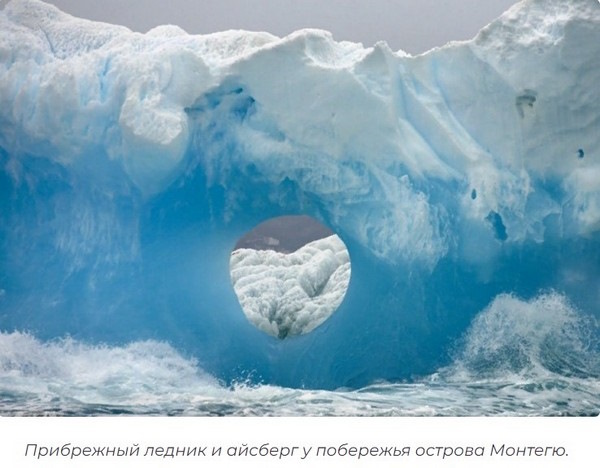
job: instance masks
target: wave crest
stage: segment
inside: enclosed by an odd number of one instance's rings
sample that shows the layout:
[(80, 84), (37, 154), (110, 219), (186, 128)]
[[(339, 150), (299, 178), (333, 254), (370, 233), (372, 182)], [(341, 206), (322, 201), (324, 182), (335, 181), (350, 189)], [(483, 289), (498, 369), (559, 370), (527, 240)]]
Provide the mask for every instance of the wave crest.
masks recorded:
[(554, 292), (547, 292), (527, 302), (509, 294), (503, 294), (496, 297), (489, 306), (476, 317), (467, 331), (456, 354), (454, 363), (450, 368), (453, 379), (468, 380), (487, 378), (501, 378), (511, 374), (544, 376), (550, 373), (568, 377), (596, 377), (600, 375), (600, 363), (599, 356), (600, 344), (598, 323), (593, 317), (584, 315), (577, 311), (564, 296)]

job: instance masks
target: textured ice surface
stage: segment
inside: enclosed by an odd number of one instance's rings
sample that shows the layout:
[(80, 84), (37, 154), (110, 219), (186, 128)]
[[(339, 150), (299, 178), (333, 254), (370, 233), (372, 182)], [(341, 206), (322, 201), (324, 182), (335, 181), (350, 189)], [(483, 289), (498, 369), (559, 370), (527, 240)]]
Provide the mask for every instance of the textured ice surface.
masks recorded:
[[(600, 10), (597, 0), (523, 0), (467, 42), (453, 43), (416, 57), (390, 50), (384, 42), (370, 47), (333, 40), (328, 32), (304, 29), (281, 39), (269, 34), (234, 31), (194, 37), (173, 26), (158, 27), (144, 35), (125, 28), (76, 19), (36, 0), (13, 0), (0, 13), (0, 330), (27, 331), (41, 341), (69, 335), (86, 343), (118, 344), (149, 340), (166, 341), (186, 355), (195, 356), (206, 371), (227, 382), (242, 379), (306, 388), (358, 387), (380, 380), (414, 379), (451, 364), (451, 353), (479, 314), (505, 293), (525, 303), (554, 290), (582, 317), (599, 316), (600, 290)], [(229, 256), (238, 238), (252, 227), (271, 216), (309, 214), (334, 230), (347, 245), (352, 262), (352, 278), (339, 311), (310, 333), (280, 341), (257, 330), (244, 317), (229, 278)], [(527, 318), (516, 313), (505, 326), (515, 327)]]
[(251, 322), (264, 332), (280, 338), (308, 333), (325, 321), (340, 305), (349, 284), (351, 267), (348, 252), (344, 244), (338, 236), (334, 235), (308, 243), (294, 252), (286, 254), (269, 250), (239, 249), (232, 252), (230, 264), (232, 284), (245, 314)]

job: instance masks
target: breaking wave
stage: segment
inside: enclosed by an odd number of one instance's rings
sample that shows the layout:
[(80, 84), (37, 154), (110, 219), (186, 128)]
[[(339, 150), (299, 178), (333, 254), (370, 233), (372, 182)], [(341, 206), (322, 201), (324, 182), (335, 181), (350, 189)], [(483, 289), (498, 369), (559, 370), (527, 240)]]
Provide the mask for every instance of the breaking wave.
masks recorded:
[(166, 343), (154, 341), (140, 341), (121, 346), (90, 346), (69, 338), (42, 343), (31, 335), (18, 332), (0, 334), (0, 406), (3, 415), (98, 415), (102, 414), (175, 415), (327, 415), (331, 416), (398, 415), (408, 416), (459, 415), (598, 415), (600, 408), (600, 389), (598, 353), (598, 327), (592, 319), (581, 317), (559, 294), (549, 293), (526, 302), (507, 295), (500, 296), (476, 318), (452, 364), (427, 377), (400, 383), (381, 382), (358, 389), (339, 389), (334, 391), (295, 389), (241, 381), (226, 385), (207, 374), (194, 358), (187, 358)]

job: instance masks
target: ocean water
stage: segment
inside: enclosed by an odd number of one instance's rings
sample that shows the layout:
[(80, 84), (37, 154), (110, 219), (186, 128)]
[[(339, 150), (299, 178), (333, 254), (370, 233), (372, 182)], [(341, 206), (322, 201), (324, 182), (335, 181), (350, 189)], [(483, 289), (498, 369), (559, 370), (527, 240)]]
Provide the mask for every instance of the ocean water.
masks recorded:
[[(194, 358), (186, 358), (165, 342), (141, 341), (121, 346), (87, 345), (69, 338), (42, 343), (31, 335), (17, 332), (0, 334), (0, 414), (6, 416), (91, 416), (114, 415), (235, 416), (597, 416), (600, 411), (600, 367), (598, 361), (598, 343), (590, 340), (594, 332), (592, 323), (583, 323), (559, 295), (546, 295), (529, 304), (507, 296), (497, 299), (493, 306), (476, 319), (452, 365), (429, 376), (402, 383), (380, 382), (357, 389), (320, 390), (298, 389), (248, 382), (236, 382), (226, 385), (205, 373)], [(521, 314), (526, 314), (526, 327), (514, 328)], [(497, 327), (502, 327), (505, 336), (495, 334)], [(556, 334), (551, 328), (558, 324), (562, 325)]]

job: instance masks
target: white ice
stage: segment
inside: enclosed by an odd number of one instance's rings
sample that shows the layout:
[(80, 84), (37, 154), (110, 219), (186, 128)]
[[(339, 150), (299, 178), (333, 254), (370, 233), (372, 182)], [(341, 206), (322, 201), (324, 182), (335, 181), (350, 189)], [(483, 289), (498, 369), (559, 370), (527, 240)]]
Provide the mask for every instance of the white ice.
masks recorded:
[[(232, 31), (195, 37), (174, 26), (160, 26), (143, 35), (121, 27), (73, 18), (38, 0), (12, 0), (0, 14), (0, 121), (3, 127), (0, 144), (12, 156), (36, 154), (73, 166), (99, 150), (119, 165), (146, 196), (157, 192), (185, 170), (184, 160), (193, 138), (206, 140), (204, 162), (209, 184), (228, 179), (233, 168), (253, 165), (267, 181), (276, 184), (288, 177), (305, 193), (313, 194), (328, 213), (331, 223), (382, 260), (412, 262), (431, 267), (452, 251), (471, 263), (484, 262), (499, 248), (487, 215), (497, 213), (506, 229), (506, 242), (542, 242), (550, 230), (558, 236), (590, 236), (600, 230), (600, 8), (596, 0), (523, 0), (481, 31), (472, 41), (449, 44), (419, 56), (393, 51), (383, 42), (372, 46), (336, 41), (326, 31), (302, 30), (281, 39), (267, 33)], [(209, 92), (226, 89), (232, 83), (254, 99), (254, 112), (240, 122), (230, 118), (234, 111), (223, 106), (192, 116), (186, 111)], [(225, 141), (212, 146), (211, 121), (226, 125)], [(235, 144), (241, 151), (225, 155), (219, 148)], [(235, 193), (228, 200), (236, 207)]]
[(292, 253), (282, 253), (270, 250), (239, 249), (232, 252), (230, 263), (231, 279), (241, 306), (249, 321), (266, 333), (281, 338), (308, 333), (324, 322), (338, 307), (343, 299), (349, 283), (351, 270), (349, 255), (345, 245), (336, 234), (309, 243)]

